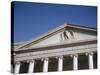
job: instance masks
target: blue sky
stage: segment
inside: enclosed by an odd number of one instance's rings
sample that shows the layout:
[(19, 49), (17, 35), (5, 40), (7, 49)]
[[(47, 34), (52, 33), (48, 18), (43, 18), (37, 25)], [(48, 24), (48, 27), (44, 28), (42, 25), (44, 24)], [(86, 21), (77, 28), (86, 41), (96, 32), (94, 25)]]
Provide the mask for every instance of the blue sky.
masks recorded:
[(38, 3), (24, 2), (14, 2), (14, 13), (13, 11), (14, 15), (14, 42), (28, 41), (29, 40), (33, 39), (33, 38), (38, 36), (48, 31), (61, 25), (65, 23), (75, 24), (91, 27), (96, 27), (97, 23), (97, 8), (93, 6), (82, 6), (76, 5), (72, 5), (52, 4)]

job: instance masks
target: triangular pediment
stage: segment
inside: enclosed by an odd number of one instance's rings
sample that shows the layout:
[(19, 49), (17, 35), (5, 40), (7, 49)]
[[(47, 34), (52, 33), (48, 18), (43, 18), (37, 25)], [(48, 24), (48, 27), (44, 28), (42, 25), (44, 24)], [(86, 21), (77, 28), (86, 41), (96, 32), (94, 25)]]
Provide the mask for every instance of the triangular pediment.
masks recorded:
[(95, 38), (97, 37), (97, 30), (93, 28), (91, 28), (80, 26), (68, 24), (63, 24), (65, 25), (61, 25), (61, 26), (54, 29), (36, 38), (30, 41), (26, 42), (18, 47), (16, 48), (19, 49), (28, 48), (32, 48), (36, 47), (41, 46), (51, 45), (63, 42), (64, 41), (80, 40), (83, 40)]

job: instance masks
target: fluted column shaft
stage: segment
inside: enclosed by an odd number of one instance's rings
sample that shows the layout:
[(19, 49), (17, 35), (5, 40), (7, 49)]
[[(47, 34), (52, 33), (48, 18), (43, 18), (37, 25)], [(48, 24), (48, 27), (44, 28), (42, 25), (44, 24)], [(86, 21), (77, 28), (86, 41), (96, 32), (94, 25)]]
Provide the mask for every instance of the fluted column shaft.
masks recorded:
[(36, 61), (32, 60), (30, 61), (29, 62), (29, 66), (28, 73), (33, 73), (34, 71), (34, 62)]
[(43, 59), (44, 63), (43, 61), (43, 72), (48, 72), (48, 58)]
[(20, 62), (18, 62), (15, 64), (15, 68), (14, 73), (17, 74), (19, 73), (20, 69)]
[(76, 54), (71, 56), (73, 57), (73, 70), (78, 70), (78, 55)]
[(89, 56), (89, 69), (93, 69), (93, 53), (89, 53), (88, 58)]
[(61, 57), (58, 57), (58, 71), (63, 71), (63, 56), (59, 56)]

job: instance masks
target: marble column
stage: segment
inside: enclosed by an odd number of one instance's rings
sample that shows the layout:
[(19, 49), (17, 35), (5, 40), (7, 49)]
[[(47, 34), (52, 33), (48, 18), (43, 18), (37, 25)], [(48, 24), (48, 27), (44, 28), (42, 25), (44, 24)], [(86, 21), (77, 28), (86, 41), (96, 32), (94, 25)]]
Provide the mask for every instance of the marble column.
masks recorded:
[(29, 62), (29, 66), (28, 73), (33, 73), (34, 71), (34, 64), (35, 60), (30, 60), (32, 61), (27, 61)]
[(59, 56), (61, 57), (58, 57), (58, 71), (63, 71), (63, 56)]
[(73, 56), (73, 70), (78, 70), (78, 55), (76, 54), (74, 55)]
[(89, 59), (89, 69), (93, 69), (93, 53), (89, 53), (88, 57)]
[(20, 69), (20, 62), (16, 62), (15, 67), (14, 73), (17, 74), (19, 73)]
[(43, 72), (48, 72), (48, 58), (44, 58), (46, 59), (43, 59)]

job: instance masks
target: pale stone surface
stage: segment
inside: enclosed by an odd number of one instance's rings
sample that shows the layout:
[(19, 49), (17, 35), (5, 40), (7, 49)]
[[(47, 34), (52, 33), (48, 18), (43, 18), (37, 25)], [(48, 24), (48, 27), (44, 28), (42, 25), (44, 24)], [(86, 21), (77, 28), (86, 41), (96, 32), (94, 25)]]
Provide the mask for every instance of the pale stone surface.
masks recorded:
[(34, 62), (36, 61), (33, 60), (31, 61), (29, 61), (29, 66), (28, 73), (33, 73), (34, 69)]
[[(58, 71), (63, 71), (63, 56), (64, 56), (68, 55), (66, 56), (72, 55), (73, 61), (73, 70), (78, 70), (78, 55), (76, 54), (86, 53), (86, 56), (88, 52), (88, 56), (89, 64), (88, 62), (89, 68), (89, 69), (93, 69), (94, 68), (93, 65), (94, 65), (93, 60), (93, 54), (90, 53), (93, 52), (97, 52), (97, 38), (96, 31), (97, 33), (96, 29), (87, 28), (75, 26), (69, 26), (69, 28), (67, 28), (67, 25), (63, 25), (65, 26), (61, 26), (57, 28), (52, 31), (45, 34), (39, 37), (38, 37), (34, 40), (27, 42), (29, 43), (21, 44), (21, 42), (19, 46), (17, 43), (14, 50), (16, 54), (15, 56), (14, 54), (14, 62), (20, 61), (35, 60), (39, 59), (43, 59), (43, 72), (48, 72), (48, 68), (49, 62), (48, 58), (57, 57), (58, 59)], [(29, 63), (28, 73), (33, 73), (34, 69), (34, 61), (30, 62)], [(20, 63), (16, 63), (15, 65), (15, 69), (14, 73), (17, 74), (19, 73), (20, 69)], [(68, 32), (68, 30), (69, 30), (71, 30), (73, 33), (74, 38), (73, 39), (71, 33)], [(65, 31), (66, 33), (64, 34), (68, 36), (65, 37), (69, 36), (68, 37), (66, 40), (63, 32)], [(61, 37), (61, 33), (62, 35), (62, 40)], [(21, 51), (18, 53), (16, 52)], [(70, 28), (71, 27), (73, 28)]]
[(19, 73), (20, 69), (20, 62), (17, 62), (15, 65), (15, 69), (14, 73), (17, 74)]
[(78, 70), (78, 55), (73, 55), (73, 70)]
[(89, 53), (88, 58), (89, 56), (89, 69), (93, 69), (93, 53)]
[(44, 59), (43, 68), (43, 72), (48, 72), (48, 58), (46, 58)]
[(63, 71), (63, 56), (59, 56), (61, 57), (58, 57), (58, 71)]

